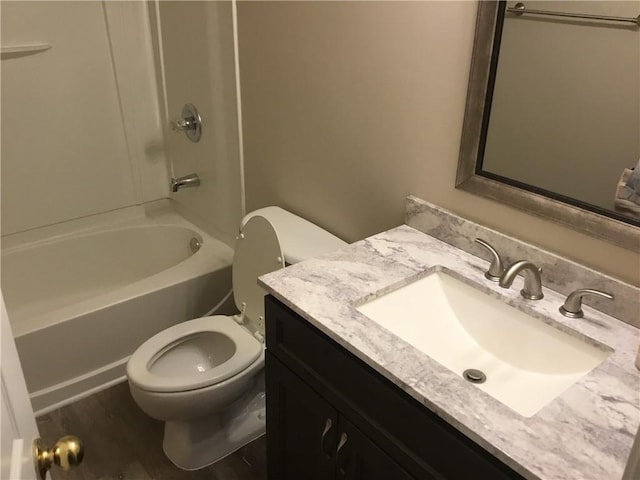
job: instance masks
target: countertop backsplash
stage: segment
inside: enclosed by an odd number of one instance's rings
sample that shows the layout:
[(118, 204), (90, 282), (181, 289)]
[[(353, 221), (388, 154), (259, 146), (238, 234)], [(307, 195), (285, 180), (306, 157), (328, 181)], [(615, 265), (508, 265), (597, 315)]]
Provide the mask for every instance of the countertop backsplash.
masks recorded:
[(527, 243), (466, 219), (440, 207), (413, 196), (408, 196), (406, 205), (405, 224), (480, 258), (490, 261), (491, 257), (487, 250), (474, 242), (475, 238), (481, 238), (493, 246), (507, 265), (521, 259), (527, 259), (542, 268), (542, 282), (544, 286), (562, 294), (567, 295), (579, 288), (592, 288), (612, 293), (616, 299), (612, 301), (586, 295), (583, 300), (584, 304), (592, 307), (640, 329), (640, 288), (634, 286)]

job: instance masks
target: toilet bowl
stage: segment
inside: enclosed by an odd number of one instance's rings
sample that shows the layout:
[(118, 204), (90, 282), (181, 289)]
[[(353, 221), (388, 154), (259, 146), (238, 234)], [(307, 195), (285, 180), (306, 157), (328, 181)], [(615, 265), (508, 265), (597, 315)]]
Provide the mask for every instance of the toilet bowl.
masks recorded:
[[(186, 470), (195, 470), (216, 462), (265, 432), (264, 357), (264, 292), (257, 284), (258, 277), (291, 263), (345, 246), (345, 242), (305, 220), (277, 207), (268, 207), (248, 215), (243, 220), (235, 251), (233, 265), (233, 282), (234, 300), (241, 313), (233, 316), (216, 315), (189, 320), (160, 332), (143, 343), (132, 355), (127, 365), (127, 375), (132, 396), (139, 407), (150, 416), (165, 422), (163, 448), (168, 458), (177, 466)], [(288, 257), (281, 249), (281, 236), (294, 253)], [(296, 237), (305, 244), (301, 249)]]
[[(188, 321), (165, 330), (151, 338), (138, 349), (127, 365), (127, 372), (131, 394), (138, 406), (151, 417), (166, 422), (163, 443), (165, 454), (179, 467), (186, 470), (199, 469), (216, 461), (263, 434), (265, 420), (263, 387), (256, 378), (264, 365), (264, 349), (262, 344), (244, 328), (227, 316), (211, 316)], [(224, 425), (235, 420), (244, 422), (244, 434), (229, 439)], [(243, 411), (244, 405), (236, 402), (244, 396), (255, 402), (250, 412)]]
[(264, 365), (263, 345), (244, 328), (227, 316), (211, 316), (188, 321), (166, 329), (148, 340), (140, 346), (129, 362), (127, 367), (132, 395), (137, 403), (149, 416), (161, 420), (176, 420), (187, 416), (200, 417), (212, 410), (224, 409), (246, 391), (246, 384), (253, 379), (252, 375)]

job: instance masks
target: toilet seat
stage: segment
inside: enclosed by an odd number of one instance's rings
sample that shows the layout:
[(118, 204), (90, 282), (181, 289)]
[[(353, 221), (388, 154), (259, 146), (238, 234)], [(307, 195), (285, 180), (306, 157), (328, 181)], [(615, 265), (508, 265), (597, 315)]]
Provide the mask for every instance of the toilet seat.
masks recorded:
[(232, 284), (234, 300), (238, 309), (260, 332), (264, 334), (264, 298), (266, 291), (258, 285), (257, 281), (259, 277), (284, 267), (284, 256), (282, 252), (278, 235), (273, 225), (264, 217), (257, 215), (250, 218), (241, 229), (241, 233), (236, 242), (232, 272)]
[[(230, 317), (219, 315), (195, 319), (175, 325), (155, 335), (145, 342), (134, 352), (127, 365), (127, 376), (140, 389), (155, 392), (181, 392), (198, 389), (219, 383), (237, 374), (258, 359), (264, 346), (244, 328), (239, 325)], [(222, 358), (217, 358), (220, 353), (227, 354)]]

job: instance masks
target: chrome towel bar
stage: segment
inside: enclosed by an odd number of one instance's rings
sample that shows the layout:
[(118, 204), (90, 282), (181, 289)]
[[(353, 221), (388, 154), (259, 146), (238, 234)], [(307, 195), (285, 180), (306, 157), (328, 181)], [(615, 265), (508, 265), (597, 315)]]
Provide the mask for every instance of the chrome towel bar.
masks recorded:
[(519, 16), (525, 14), (543, 15), (586, 19), (595, 20), (602, 20), (616, 22), (632, 23), (640, 27), (640, 14), (636, 17), (626, 17), (610, 16), (587, 14), (549, 11), (528, 9), (524, 3), (518, 2), (512, 7), (507, 7), (507, 12), (514, 14)]

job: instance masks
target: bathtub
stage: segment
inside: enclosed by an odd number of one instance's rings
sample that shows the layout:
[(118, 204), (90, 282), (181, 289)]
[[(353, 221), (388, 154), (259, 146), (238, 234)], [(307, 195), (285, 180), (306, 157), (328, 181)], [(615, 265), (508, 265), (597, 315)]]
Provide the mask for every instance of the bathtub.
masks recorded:
[[(139, 215), (128, 213), (125, 221), (114, 220), (113, 215), (105, 223), (65, 232), (58, 227), (56, 234), (33, 240), (33, 231), (28, 242), (21, 242), (13, 238), (3, 244), (1, 263), (2, 282), (1, 286), (34, 410), (39, 415), (124, 380), (126, 362), (135, 349), (154, 334), (177, 323), (202, 315), (226, 295), (231, 287), (232, 249), (194, 226), (168, 208), (161, 208), (151, 214), (143, 209)], [(194, 253), (190, 244), (194, 238), (202, 246)]]

